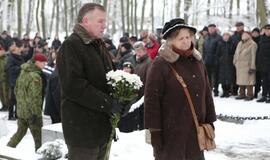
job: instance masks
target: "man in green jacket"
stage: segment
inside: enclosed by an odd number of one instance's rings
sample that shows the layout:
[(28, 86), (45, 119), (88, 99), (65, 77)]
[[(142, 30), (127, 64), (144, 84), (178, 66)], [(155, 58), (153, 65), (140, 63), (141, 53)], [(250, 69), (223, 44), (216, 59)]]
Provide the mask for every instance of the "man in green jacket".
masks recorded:
[(0, 100), (2, 104), (2, 109), (1, 107), (0, 111), (6, 111), (8, 108), (8, 83), (7, 76), (5, 72), (6, 56), (5, 50), (4, 49), (0, 43)]
[(47, 59), (45, 55), (41, 54), (34, 54), (33, 59), (22, 65), (20, 74), (17, 80), (15, 88), (15, 93), (17, 100), (17, 113), (18, 119), (17, 123), (18, 127), (17, 132), (13, 136), (8, 143), (8, 146), (12, 147), (16, 147), (17, 145), (22, 139), (26, 133), (28, 128), (29, 128), (34, 139), (35, 145), (35, 151), (41, 146), (41, 139), (42, 117), (42, 88), (43, 84), (41, 74), (42, 74), (42, 70), (47, 63)]

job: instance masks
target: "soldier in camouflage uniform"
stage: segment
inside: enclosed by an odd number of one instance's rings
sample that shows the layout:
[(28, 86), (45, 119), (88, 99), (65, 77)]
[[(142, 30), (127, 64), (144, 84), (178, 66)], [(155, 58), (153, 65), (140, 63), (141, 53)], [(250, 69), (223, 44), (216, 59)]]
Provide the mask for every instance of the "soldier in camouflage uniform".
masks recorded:
[(2, 104), (2, 109), (1, 107), (0, 111), (5, 111), (7, 110), (9, 105), (8, 104), (8, 87), (7, 76), (4, 69), (5, 67), (6, 62), (6, 58), (5, 51), (1, 44), (0, 45), (0, 100)]
[(41, 77), (42, 71), (47, 61), (46, 55), (41, 54), (34, 54), (33, 59), (22, 65), (21, 68), (22, 69), (20, 75), (17, 80), (15, 88), (15, 93), (17, 100), (17, 111), (18, 121), (17, 123), (18, 127), (17, 131), (13, 136), (8, 143), (8, 146), (15, 147), (19, 143), (26, 133), (28, 128), (29, 128), (34, 139), (35, 143), (35, 151), (41, 146), (41, 139), (42, 117), (42, 79)]

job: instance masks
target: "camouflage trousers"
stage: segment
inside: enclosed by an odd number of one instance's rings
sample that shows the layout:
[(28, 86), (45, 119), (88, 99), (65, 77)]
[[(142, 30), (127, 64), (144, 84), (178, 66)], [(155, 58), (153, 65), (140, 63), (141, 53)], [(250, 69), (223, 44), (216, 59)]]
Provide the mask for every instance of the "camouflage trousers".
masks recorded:
[(11, 138), (7, 145), (7, 146), (12, 147), (16, 147), (19, 142), (20, 142), (27, 132), (28, 127), (29, 128), (34, 140), (35, 144), (35, 150), (36, 150), (41, 147), (41, 133), (42, 123), (42, 119), (38, 119), (36, 123), (34, 124), (31, 123), (31, 120), (29, 120), (18, 118), (17, 124), (18, 126), (17, 131)]
[(1, 81), (0, 84), (0, 100), (2, 104), (3, 107), (8, 107), (9, 105), (9, 90), (8, 83), (4, 81)]

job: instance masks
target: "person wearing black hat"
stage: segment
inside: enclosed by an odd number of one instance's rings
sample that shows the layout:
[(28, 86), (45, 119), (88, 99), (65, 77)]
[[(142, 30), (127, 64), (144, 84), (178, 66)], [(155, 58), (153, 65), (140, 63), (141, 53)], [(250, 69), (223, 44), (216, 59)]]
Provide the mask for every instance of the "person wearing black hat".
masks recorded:
[(144, 101), (145, 113), (145, 128), (150, 130), (151, 136), (151, 142), (154, 152), (155, 159), (162, 160), (171, 160), (175, 159), (184, 160), (204, 160), (204, 153), (199, 148), (197, 136), (197, 133), (190, 110), (188, 102), (182, 87), (174, 75), (173, 69), (182, 77), (186, 84), (196, 109), (197, 116), (200, 123), (213, 123), (216, 119), (216, 114), (209, 82), (207, 76), (207, 72), (203, 63), (201, 54), (196, 50), (193, 43), (196, 30), (197, 29), (187, 24), (180, 18), (176, 18), (166, 23), (163, 28), (163, 37), (166, 41), (159, 50), (159, 56), (155, 58), (151, 66), (146, 80)]
[(218, 42), (222, 40), (221, 36), (217, 33), (217, 29), (215, 24), (209, 24), (208, 27), (208, 32), (209, 32), (205, 39), (203, 49), (203, 58), (208, 74), (209, 79), (212, 87), (214, 91), (214, 96), (218, 96), (219, 93), (218, 88), (218, 65), (217, 52), (217, 48)]
[(270, 103), (270, 24), (268, 24), (264, 26), (264, 33), (261, 37), (260, 44), (259, 42), (258, 57), (258, 70), (260, 71), (262, 79), (262, 87), (263, 89), (262, 98), (257, 101), (258, 102), (263, 102)]
[[(262, 82), (260, 81), (262, 81), (260, 73), (257, 69), (256, 72), (256, 82), (255, 87), (254, 98), (257, 98), (258, 96), (258, 94), (261, 90)], [(258, 45), (256, 46), (259, 46), (260, 38), (260, 29), (256, 27), (256, 28), (253, 29), (252, 32), (251, 31), (253, 41)], [(258, 68), (258, 58), (256, 58), (256, 68)], [(258, 57), (258, 52), (256, 52), (256, 57)]]
[[(236, 30), (232, 36), (233, 51), (235, 55), (235, 51), (238, 44), (241, 40), (242, 35), (244, 31), (244, 23), (242, 22), (236, 22), (236, 25), (235, 23)], [(239, 88), (237, 84), (236, 83), (236, 70), (234, 66), (233, 78), (234, 76), (234, 84), (232, 88), (232, 95), (236, 95), (234, 96), (238, 95), (238, 88)]]

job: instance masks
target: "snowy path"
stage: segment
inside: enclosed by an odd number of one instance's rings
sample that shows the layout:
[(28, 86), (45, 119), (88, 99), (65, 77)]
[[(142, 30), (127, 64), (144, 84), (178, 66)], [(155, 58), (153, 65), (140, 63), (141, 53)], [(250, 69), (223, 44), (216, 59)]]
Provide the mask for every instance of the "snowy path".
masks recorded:
[[(217, 150), (205, 153), (206, 160), (270, 160), (270, 120), (261, 120), (257, 121), (253, 120), (251, 121), (246, 121), (243, 125), (219, 121), (215, 122), (216, 130), (216, 136)], [(154, 160), (152, 153), (152, 147), (145, 143), (144, 135), (144, 131), (140, 131), (127, 134), (119, 133), (119, 141), (113, 144), (111, 155), (111, 160)], [(270, 104), (260, 104), (255, 102), (255, 100), (250, 102), (241, 101), (237, 101), (232, 98), (227, 99), (215, 98), (215, 102), (217, 114), (225, 114), (237, 116), (270, 116)], [(16, 130), (16, 121), (7, 121), (7, 112), (0, 112), (0, 120), (3, 119), (7, 126), (7, 135), (0, 138), (0, 153), (1, 151), (1, 146), (5, 146), (9, 139)], [(34, 151), (34, 143), (29, 131), (17, 148), (30, 156)], [(50, 123), (49, 117), (44, 117), (44, 126)], [(2, 128), (0, 128), (0, 132), (2, 132)]]

